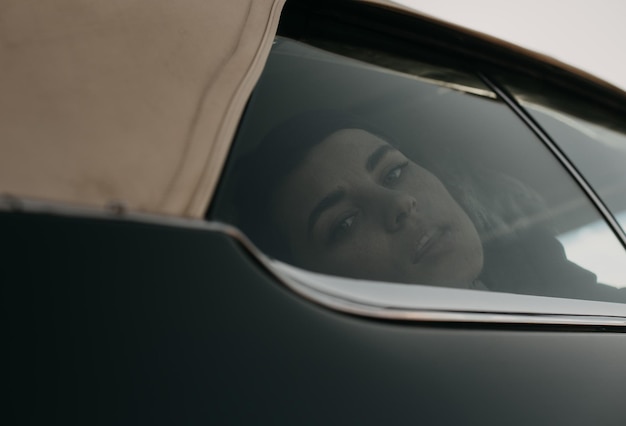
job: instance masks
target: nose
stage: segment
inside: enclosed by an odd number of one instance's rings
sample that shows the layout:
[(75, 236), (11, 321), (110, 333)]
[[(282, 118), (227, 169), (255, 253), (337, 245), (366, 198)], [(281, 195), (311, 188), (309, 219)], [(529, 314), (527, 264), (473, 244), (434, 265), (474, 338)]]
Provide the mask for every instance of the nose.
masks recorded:
[(416, 213), (417, 207), (417, 200), (411, 195), (394, 191), (390, 191), (384, 207), (384, 211), (383, 218), (385, 227), (388, 232), (396, 232), (402, 230), (406, 225), (410, 218)]

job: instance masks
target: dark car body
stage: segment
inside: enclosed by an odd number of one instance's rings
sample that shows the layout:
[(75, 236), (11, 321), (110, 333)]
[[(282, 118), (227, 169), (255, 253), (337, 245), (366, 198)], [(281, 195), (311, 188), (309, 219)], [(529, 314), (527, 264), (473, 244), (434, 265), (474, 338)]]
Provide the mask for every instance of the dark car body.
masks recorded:
[[(9, 2), (10, 18), (0, 51), (5, 58), (0, 83), (7, 94), (2, 104), (2, 158), (0, 216), (3, 243), (2, 296), (6, 357), (4, 379), (7, 424), (255, 424), (626, 425), (626, 337), (626, 309), (622, 303), (510, 294), (446, 299), (444, 292), (429, 298), (413, 289), (399, 288), (404, 305), (391, 299), (378, 303), (371, 294), (334, 293), (314, 278), (288, 274), (228, 221), (228, 177), (234, 173), (232, 141), (269, 124), (253, 115), (252, 94), (276, 36), (320, 46), (322, 41), (369, 48), (405, 57), (422, 48), (421, 59), (448, 66), (472, 67), (486, 81), (511, 82), (490, 86), (547, 148), (545, 157), (558, 162), (623, 250), (624, 238), (618, 219), (625, 182), (609, 172), (590, 179), (575, 153), (545, 131), (546, 124), (519, 106), (543, 93), (548, 100), (538, 102), (587, 118), (580, 110), (598, 111), (595, 121), (622, 133), (626, 99), (622, 91), (562, 64), (384, 2), (276, 1), (96, 2), (91, 6), (68, 0), (38, 11), (24, 3)], [(570, 224), (592, 221), (580, 208), (556, 218)], [(570, 198), (554, 193), (554, 205), (566, 205)], [(605, 170), (619, 170), (619, 160)], [(542, 180), (541, 170), (529, 174)]]

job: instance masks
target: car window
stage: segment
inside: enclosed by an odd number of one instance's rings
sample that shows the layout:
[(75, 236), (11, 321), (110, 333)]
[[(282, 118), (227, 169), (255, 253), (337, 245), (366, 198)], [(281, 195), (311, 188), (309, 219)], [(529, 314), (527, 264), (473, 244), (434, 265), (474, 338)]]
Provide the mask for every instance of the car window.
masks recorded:
[[(314, 46), (285, 38), (277, 38), (262, 76), (246, 109), (210, 218), (237, 225), (268, 257), (314, 273), (360, 280), (445, 288), (618, 302), (626, 301), (626, 281), (614, 273), (625, 260), (624, 250), (594, 206), (557, 159), (500, 99), (472, 71), (399, 57), (378, 51), (324, 42)], [(602, 262), (592, 262), (601, 252)]]

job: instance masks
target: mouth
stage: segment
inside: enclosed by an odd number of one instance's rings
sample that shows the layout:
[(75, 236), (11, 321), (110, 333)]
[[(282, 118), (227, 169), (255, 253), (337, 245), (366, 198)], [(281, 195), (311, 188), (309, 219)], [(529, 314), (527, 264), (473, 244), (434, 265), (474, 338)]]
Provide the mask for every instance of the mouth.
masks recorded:
[(412, 262), (414, 264), (420, 263), (426, 256), (436, 248), (444, 237), (449, 234), (449, 229), (437, 227), (427, 231), (420, 235), (414, 247)]

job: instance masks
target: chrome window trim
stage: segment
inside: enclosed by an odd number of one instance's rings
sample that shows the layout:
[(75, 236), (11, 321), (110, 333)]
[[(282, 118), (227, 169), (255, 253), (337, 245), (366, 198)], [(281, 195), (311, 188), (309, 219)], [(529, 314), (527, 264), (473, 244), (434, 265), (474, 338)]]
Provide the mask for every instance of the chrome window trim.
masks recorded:
[[(467, 297), (457, 300), (457, 304), (450, 303), (447, 308), (442, 304), (432, 304), (421, 297), (429, 292), (445, 296), (451, 289), (422, 286), (411, 286), (389, 283), (360, 282), (344, 278), (332, 277), (339, 281), (391, 288), (402, 286), (407, 292), (416, 295), (418, 303), (406, 303), (395, 306), (356, 294), (349, 295), (331, 287), (320, 274), (309, 273), (297, 274), (297, 269), (269, 258), (256, 248), (240, 230), (228, 224), (181, 217), (166, 216), (126, 211), (120, 202), (100, 209), (45, 201), (34, 200), (2, 195), (0, 199), (0, 212), (32, 214), (48, 214), (88, 219), (114, 220), (220, 233), (233, 239), (281, 284), (305, 299), (329, 309), (357, 316), (396, 321), (443, 323), (465, 323), (495, 325), (530, 325), (606, 327), (614, 331), (626, 326), (626, 304), (485, 292), (474, 290), (452, 290), (463, 294)], [(467, 298), (484, 298), (480, 306), (467, 306)]]
[[(331, 277), (300, 270), (280, 262), (270, 260), (269, 268), (277, 275), (287, 280), (294, 290), (304, 296), (341, 311), (378, 318), (411, 321), (492, 323), (512, 324), (579, 325), (589, 325), (622, 326), (626, 325), (626, 305), (623, 304), (503, 293), (463, 289), (454, 289), (357, 280), (338, 277)], [(380, 297), (380, 290), (388, 290), (397, 294), (391, 297)], [(588, 314), (578, 313), (588, 308)], [(356, 287), (365, 287), (360, 290), (354, 291)]]

